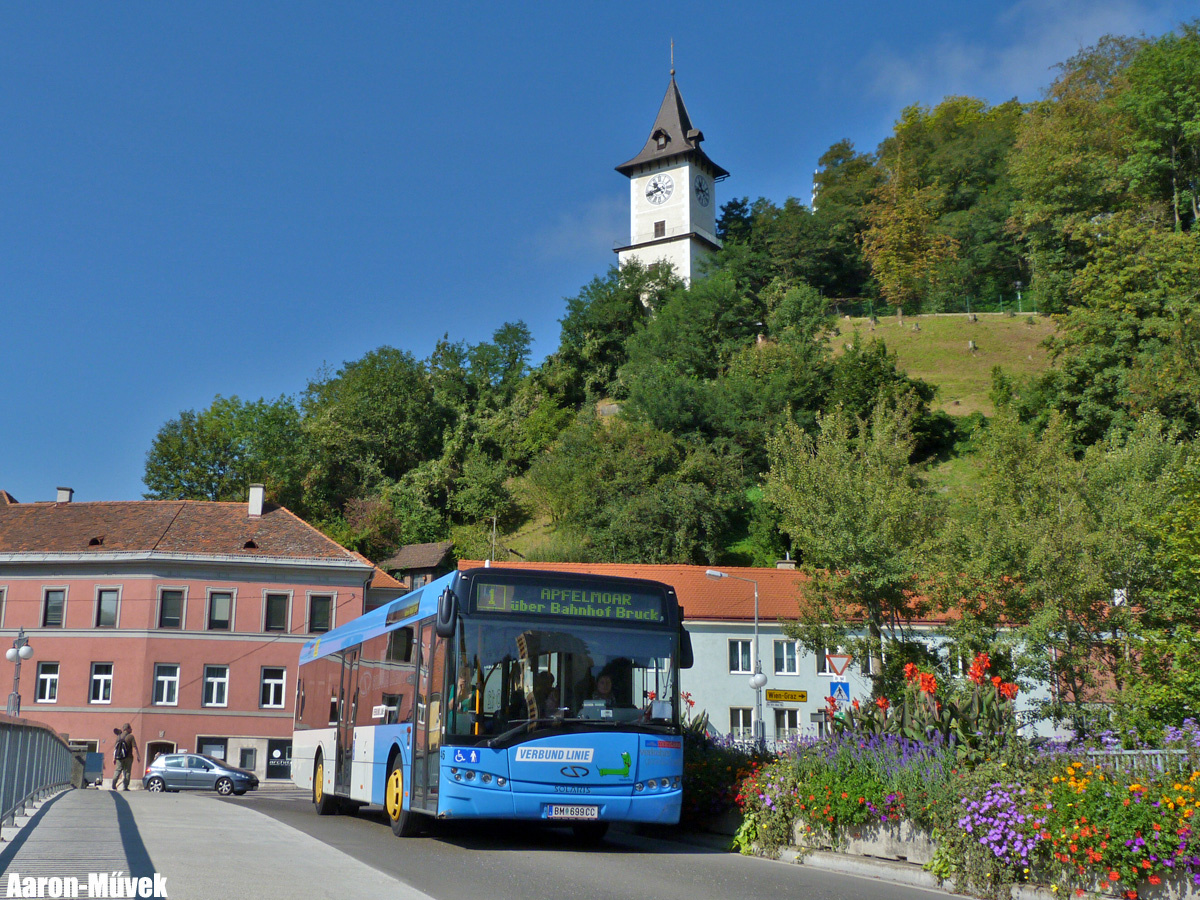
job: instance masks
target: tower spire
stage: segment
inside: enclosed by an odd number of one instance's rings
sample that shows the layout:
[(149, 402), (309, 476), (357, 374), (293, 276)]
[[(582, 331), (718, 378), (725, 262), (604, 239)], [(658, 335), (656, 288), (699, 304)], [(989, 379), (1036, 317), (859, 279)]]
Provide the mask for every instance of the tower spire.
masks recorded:
[(674, 53), (674, 42), (673, 37), (670, 41), (670, 74), (673, 78), (675, 74)]

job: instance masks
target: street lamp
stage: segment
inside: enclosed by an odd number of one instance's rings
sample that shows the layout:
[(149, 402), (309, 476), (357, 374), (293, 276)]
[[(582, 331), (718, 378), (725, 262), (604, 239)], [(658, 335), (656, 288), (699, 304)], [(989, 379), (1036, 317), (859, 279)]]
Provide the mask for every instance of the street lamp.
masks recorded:
[(9, 696), (6, 713), (11, 717), (19, 717), (20, 711), (20, 702), (19, 685), (21, 662), (32, 658), (34, 654), (33, 648), (29, 644), (22, 627), (14, 640), (12, 648), (8, 649), (5, 654), (7, 660), (14, 663), (14, 679), (12, 692)]
[(707, 569), (706, 576), (711, 579), (721, 579), (730, 578), (752, 584), (754, 591), (754, 618), (753, 663), (754, 673), (749, 680), (749, 684), (756, 693), (756, 706), (753, 728), (755, 741), (761, 745), (764, 741), (763, 706), (762, 690), (767, 682), (767, 677), (762, 673), (759, 649), (759, 608), (758, 585), (755, 580), (711, 569)]

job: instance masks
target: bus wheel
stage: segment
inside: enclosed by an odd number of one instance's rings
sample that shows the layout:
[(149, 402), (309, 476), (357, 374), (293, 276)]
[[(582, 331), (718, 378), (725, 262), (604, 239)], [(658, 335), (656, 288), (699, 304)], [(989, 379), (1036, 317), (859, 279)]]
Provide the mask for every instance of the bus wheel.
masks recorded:
[(385, 807), (393, 833), (400, 837), (408, 837), (416, 834), (418, 814), (403, 808), (403, 797), (404, 781), (402, 759), (398, 755), (393, 762), (387, 781), (385, 791)]
[(318, 755), (314, 769), (313, 800), (316, 812), (320, 816), (334, 815), (338, 812), (339, 805), (336, 798), (326, 793), (324, 789), (324, 765), (323, 758)]
[(576, 824), (572, 826), (575, 837), (582, 843), (591, 844), (598, 844), (603, 840), (608, 830), (610, 823), (606, 822), (599, 821), (595, 822), (588, 822)]

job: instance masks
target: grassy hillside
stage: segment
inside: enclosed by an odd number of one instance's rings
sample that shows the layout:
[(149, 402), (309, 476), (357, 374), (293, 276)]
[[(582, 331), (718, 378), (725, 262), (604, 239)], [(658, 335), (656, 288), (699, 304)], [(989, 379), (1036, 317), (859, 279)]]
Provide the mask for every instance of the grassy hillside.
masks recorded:
[[(955, 415), (965, 415), (978, 411), (990, 416), (994, 411), (988, 396), (991, 384), (991, 371), (995, 365), (1018, 377), (1040, 373), (1049, 367), (1049, 358), (1041, 343), (1055, 331), (1052, 320), (1045, 316), (1011, 316), (999, 313), (981, 313), (973, 323), (963, 314), (905, 316), (902, 322), (894, 316), (879, 318), (874, 326), (865, 318), (844, 318), (838, 321), (840, 333), (847, 338), (857, 329), (864, 338), (881, 338), (898, 357), (900, 369), (939, 388), (933, 406)], [(969, 349), (969, 341), (974, 341), (976, 350)]]

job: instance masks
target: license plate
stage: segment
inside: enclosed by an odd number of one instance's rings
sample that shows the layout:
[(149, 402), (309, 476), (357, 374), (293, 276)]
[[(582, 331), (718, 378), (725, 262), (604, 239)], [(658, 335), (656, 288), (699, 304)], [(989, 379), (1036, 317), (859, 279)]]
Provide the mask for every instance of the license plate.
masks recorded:
[(553, 819), (588, 820), (598, 819), (598, 806), (580, 805), (551, 805), (549, 809), (548, 818)]

